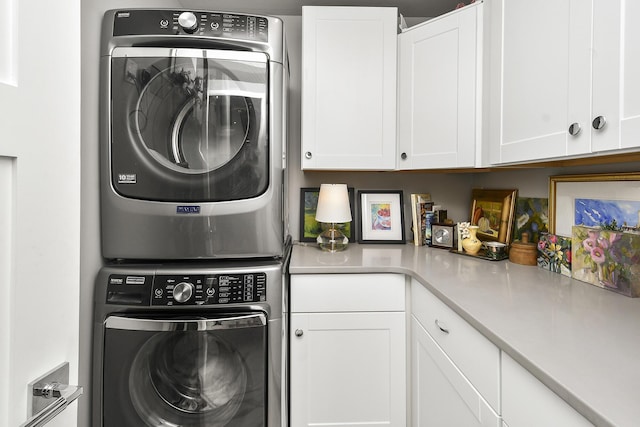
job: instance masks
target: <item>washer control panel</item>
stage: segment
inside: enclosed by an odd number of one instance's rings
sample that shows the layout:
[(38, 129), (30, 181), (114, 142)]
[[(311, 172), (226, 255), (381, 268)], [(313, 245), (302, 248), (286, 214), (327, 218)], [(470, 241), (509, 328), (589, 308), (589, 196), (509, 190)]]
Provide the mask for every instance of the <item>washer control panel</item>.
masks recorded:
[(192, 305), (215, 305), (262, 302), (266, 301), (266, 273), (252, 273), (197, 274), (189, 275), (169, 275), (141, 276), (114, 274), (110, 275), (107, 294), (107, 303), (125, 305), (177, 306)]
[(158, 35), (192, 35), (204, 37), (217, 37), (264, 42), (268, 42), (268, 19), (262, 16), (258, 16), (217, 12), (181, 11), (163, 10), (122, 10), (115, 13), (113, 32), (113, 36), (145, 35), (149, 36)]

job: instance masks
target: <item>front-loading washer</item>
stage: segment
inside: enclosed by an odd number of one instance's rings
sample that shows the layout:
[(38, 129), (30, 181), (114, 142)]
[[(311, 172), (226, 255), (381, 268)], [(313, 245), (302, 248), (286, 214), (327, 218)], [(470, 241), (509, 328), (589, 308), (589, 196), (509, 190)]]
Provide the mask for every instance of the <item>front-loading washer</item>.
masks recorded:
[(274, 17), (221, 12), (158, 9), (122, 9), (109, 11), (104, 15), (101, 51), (100, 149), (102, 254), (105, 259), (151, 260), (224, 259), (282, 257), (288, 234), (286, 228), (286, 161), (287, 97), (289, 73), (282, 20)]
[(287, 382), (283, 380), (284, 329), (282, 296), (286, 278), (282, 262), (256, 261), (252, 262), (219, 262), (213, 265), (200, 264), (160, 265), (114, 265), (103, 268), (97, 276), (94, 320), (93, 427), (223, 427), (281, 427), (283, 418), (283, 388)]

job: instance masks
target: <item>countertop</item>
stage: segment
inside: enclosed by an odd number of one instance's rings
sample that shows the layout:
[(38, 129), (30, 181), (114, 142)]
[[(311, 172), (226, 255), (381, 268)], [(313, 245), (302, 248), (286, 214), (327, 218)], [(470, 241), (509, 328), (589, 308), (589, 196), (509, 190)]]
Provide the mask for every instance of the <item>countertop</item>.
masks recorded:
[(533, 266), (518, 265), (507, 260), (489, 261), (451, 253), (445, 249), (417, 247), (412, 244), (351, 244), (345, 251), (332, 254), (320, 251), (316, 245), (295, 244), (289, 270), (293, 274), (336, 273), (401, 273), (414, 277), (497, 346), (516, 360), (596, 426), (637, 427), (640, 423), (640, 406), (637, 401), (640, 390), (640, 298), (631, 298)]

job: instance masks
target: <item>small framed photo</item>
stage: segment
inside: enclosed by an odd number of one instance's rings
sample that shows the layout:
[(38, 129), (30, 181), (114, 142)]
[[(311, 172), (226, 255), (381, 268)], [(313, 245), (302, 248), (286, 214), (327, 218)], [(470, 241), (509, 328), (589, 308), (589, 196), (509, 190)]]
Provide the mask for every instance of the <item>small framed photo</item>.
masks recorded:
[(477, 234), (478, 239), (482, 241), (497, 241), (507, 244), (511, 243), (513, 226), (514, 222), (517, 193), (517, 189), (472, 189), (471, 225), (477, 225), (479, 228)]
[[(309, 188), (301, 188), (300, 199), (300, 242), (316, 242), (317, 237), (322, 231), (321, 224), (315, 220), (320, 187), (313, 187)], [(350, 241), (354, 241), (354, 227), (353, 222), (347, 223), (341, 225), (342, 231)], [(355, 221), (354, 210), (354, 187), (348, 187), (349, 199), (352, 217)]]
[(359, 243), (405, 243), (404, 219), (403, 192), (399, 190), (364, 190), (358, 192), (358, 216), (360, 220), (360, 232), (358, 240)]

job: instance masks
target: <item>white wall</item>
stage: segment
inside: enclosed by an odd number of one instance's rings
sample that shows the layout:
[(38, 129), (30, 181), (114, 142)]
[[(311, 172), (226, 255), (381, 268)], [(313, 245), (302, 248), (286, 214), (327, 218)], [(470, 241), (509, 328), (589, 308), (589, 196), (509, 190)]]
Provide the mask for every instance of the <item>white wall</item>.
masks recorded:
[[(322, 183), (345, 183), (358, 189), (403, 189), (407, 198), (410, 193), (429, 192), (434, 200), (448, 210), (449, 217), (457, 221), (469, 220), (472, 188), (518, 188), (521, 196), (530, 197), (547, 197), (549, 175), (600, 172), (630, 171), (639, 169), (636, 164), (590, 167), (517, 170), (487, 173), (450, 173), (446, 174), (425, 172), (301, 172), (300, 166), (300, 98), (301, 20), (300, 16), (285, 16), (284, 21), (287, 34), (291, 73), (290, 102), (290, 138), (289, 161), (290, 184), (289, 205), (290, 230), (294, 239), (299, 238), (299, 187), (317, 187)], [(90, 400), (93, 299), (93, 281), (102, 264), (99, 245), (98, 140), (99, 39), (102, 14), (109, 9), (123, 7), (169, 7), (179, 4), (186, 8), (196, 4), (188, 1), (108, 0), (84, 0), (82, 14), (82, 89), (83, 103), (82, 118), (83, 122), (82, 135), (83, 144), (82, 161), (82, 209), (81, 330), (80, 358), (81, 362), (80, 383), (86, 386), (86, 394), (80, 403), (80, 425), (90, 426)], [(410, 239), (410, 211), (407, 203), (405, 210), (407, 238)]]

